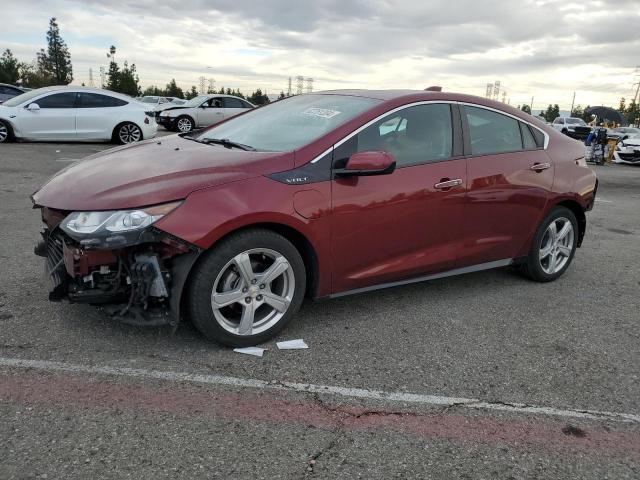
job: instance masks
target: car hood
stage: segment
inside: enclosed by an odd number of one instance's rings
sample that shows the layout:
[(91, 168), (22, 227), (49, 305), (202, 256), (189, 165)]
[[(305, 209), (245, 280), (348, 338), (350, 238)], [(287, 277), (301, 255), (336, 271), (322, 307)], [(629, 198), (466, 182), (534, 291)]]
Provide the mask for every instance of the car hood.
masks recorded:
[(36, 205), (67, 211), (125, 209), (157, 204), (186, 198), (193, 191), (294, 168), (294, 153), (254, 152), (226, 148), (220, 145), (207, 145), (188, 140), (176, 135), (107, 150), (91, 156), (63, 170), (54, 176), (33, 195), (33, 200)]
[(195, 107), (177, 106), (173, 106), (162, 110), (163, 112), (167, 112), (177, 110), (191, 109)]
[(622, 144), (623, 142), (625, 146), (640, 146), (640, 137), (634, 137), (630, 138), (627, 138), (622, 141)]

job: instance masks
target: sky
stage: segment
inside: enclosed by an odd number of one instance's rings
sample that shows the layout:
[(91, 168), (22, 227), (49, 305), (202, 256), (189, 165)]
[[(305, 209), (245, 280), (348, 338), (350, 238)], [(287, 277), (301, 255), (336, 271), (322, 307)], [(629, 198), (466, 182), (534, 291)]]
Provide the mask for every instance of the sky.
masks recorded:
[(136, 64), (142, 86), (165, 86), (173, 77), (182, 88), (198, 85), (200, 76), (214, 79), (216, 87), (240, 88), (245, 93), (259, 88), (270, 93), (286, 92), (289, 76), (295, 92), (297, 75), (314, 78), (314, 91), (342, 88), (419, 89), (438, 84), (445, 90), (484, 96), (487, 84), (499, 80), (511, 105), (529, 104), (533, 96), (534, 113), (553, 102), (568, 110), (576, 91), (575, 104), (617, 106), (622, 95), (628, 99), (636, 92), (633, 83), (640, 81), (640, 44), (640, 0), (583, 0), (578, 4), (567, 0), (454, 0), (404, 1), (382, 0), (319, 0), (295, 1), (273, 0), (84, 0), (23, 0), (2, 11), (0, 50), (10, 48), (21, 61), (31, 61), (39, 49), (45, 47), (49, 17), (55, 16), (72, 55), (75, 83), (89, 83), (89, 69), (93, 68), (95, 83), (99, 85), (99, 67), (108, 67), (107, 50), (111, 44), (117, 47), (116, 61)]

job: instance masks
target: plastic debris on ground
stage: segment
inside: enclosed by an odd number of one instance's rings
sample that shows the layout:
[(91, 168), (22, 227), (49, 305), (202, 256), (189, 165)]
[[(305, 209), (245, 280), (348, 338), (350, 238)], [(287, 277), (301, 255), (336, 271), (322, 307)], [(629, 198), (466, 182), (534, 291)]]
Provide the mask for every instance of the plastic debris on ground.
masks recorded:
[(295, 349), (306, 349), (310, 347), (305, 343), (303, 339), (297, 339), (295, 340), (291, 340), (287, 341), (277, 342), (277, 347), (282, 350)]
[(264, 352), (267, 349), (256, 347), (246, 347), (244, 348), (234, 348), (234, 352), (250, 355), (260, 357), (262, 357)]

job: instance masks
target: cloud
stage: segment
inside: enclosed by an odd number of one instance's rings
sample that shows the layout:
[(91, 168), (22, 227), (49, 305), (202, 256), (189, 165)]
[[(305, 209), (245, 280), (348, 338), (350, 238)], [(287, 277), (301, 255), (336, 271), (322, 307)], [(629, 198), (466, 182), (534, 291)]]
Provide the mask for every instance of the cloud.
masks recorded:
[(345, 88), (421, 88), (438, 82), (448, 89), (483, 95), (487, 81), (501, 80), (513, 103), (528, 101), (533, 96), (546, 103), (569, 104), (574, 90), (586, 98), (581, 103), (617, 103), (619, 97), (630, 93), (633, 69), (639, 61), (640, 38), (633, 26), (640, 24), (637, 0), (585, 0), (578, 3), (556, 0), (510, 0), (413, 2), (388, 0), (316, 0), (310, 2), (235, 0), (152, 0), (124, 1), (26, 0), (3, 12), (3, 30), (0, 34), (0, 48), (10, 46), (21, 56), (35, 54), (34, 33), (42, 32), (42, 47), (49, 17), (56, 16), (70, 48), (77, 82), (88, 81), (88, 70), (106, 66), (106, 50), (112, 42), (118, 47), (117, 59), (136, 63), (143, 85), (163, 85), (174, 77), (184, 89), (198, 83), (199, 76), (214, 77), (217, 85), (252, 90), (258, 87), (273, 93), (286, 89), (289, 76), (314, 77), (316, 89)]

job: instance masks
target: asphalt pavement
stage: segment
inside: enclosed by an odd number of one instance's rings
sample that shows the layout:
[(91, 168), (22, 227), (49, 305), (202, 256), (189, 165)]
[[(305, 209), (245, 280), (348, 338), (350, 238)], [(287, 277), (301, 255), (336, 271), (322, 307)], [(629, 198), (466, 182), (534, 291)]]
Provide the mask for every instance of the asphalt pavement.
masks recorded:
[(55, 172), (112, 144), (14, 143), (0, 146), (0, 478), (136, 478), (437, 478), (640, 478), (640, 240), (640, 167), (616, 165), (593, 167), (601, 182), (594, 210), (587, 215), (587, 234), (568, 272), (555, 283), (531, 283), (506, 268), (330, 300), (304, 303), (300, 314), (277, 340), (304, 338), (310, 349), (281, 351), (270, 341), (263, 358), (245, 356), (205, 340), (189, 323), (181, 324), (173, 336), (169, 328), (137, 328), (114, 322), (98, 307), (48, 303), (41, 259), (33, 254), (41, 222), (28, 197)]

